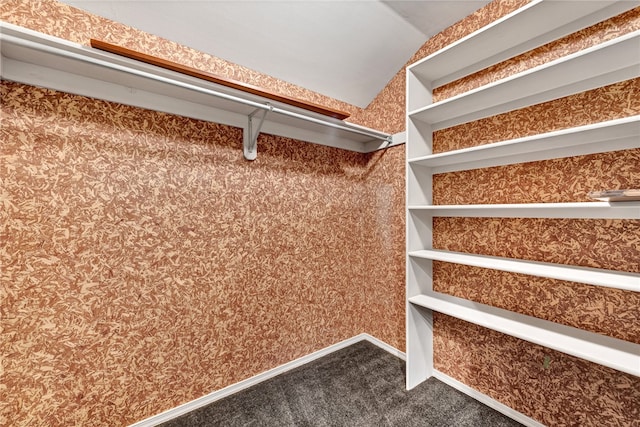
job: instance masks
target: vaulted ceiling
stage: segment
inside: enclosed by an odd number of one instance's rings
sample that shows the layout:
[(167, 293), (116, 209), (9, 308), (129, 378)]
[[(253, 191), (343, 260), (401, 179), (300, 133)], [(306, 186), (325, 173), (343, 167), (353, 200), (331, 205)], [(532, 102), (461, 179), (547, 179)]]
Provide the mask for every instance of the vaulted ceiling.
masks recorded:
[(273, 0), (209, 0), (205, 1), (183, 0), (128, 0), (62, 0), (68, 4), (199, 50), (357, 106), (365, 107), (403, 66), (426, 40), (489, 2), (485, 0), (414, 1), (372, 0), (347, 1)]

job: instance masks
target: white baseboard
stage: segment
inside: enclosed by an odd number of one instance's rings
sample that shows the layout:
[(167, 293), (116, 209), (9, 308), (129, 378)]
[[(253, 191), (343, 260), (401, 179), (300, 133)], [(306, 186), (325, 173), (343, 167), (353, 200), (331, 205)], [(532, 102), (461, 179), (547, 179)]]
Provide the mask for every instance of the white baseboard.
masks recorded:
[[(545, 427), (544, 425), (533, 419), (503, 404), (487, 395), (480, 392), (449, 376), (434, 369), (433, 376), (439, 380), (465, 394), (518, 422), (529, 427)], [(366, 340), (392, 354), (406, 361), (406, 354), (384, 342), (366, 333), (361, 335)]]
[(406, 354), (392, 346), (366, 333), (363, 333), (353, 338), (362, 337), (358, 340), (364, 340), (368, 341), (373, 344), (388, 352), (406, 362)]
[(533, 419), (503, 404), (487, 395), (480, 392), (449, 376), (434, 369), (433, 372), (433, 376), (444, 383), (464, 393), (478, 401), (515, 420), (528, 427), (545, 427), (544, 425)]
[(367, 334), (363, 333), (287, 363), (279, 366), (247, 379), (231, 385), (151, 417), (132, 424), (130, 427), (152, 427), (171, 420), (187, 413), (250, 387), (288, 371), (361, 341), (366, 340), (400, 357), (405, 354), (389, 345)]
[[(171, 420), (199, 408), (260, 383), (281, 374), (356, 343), (365, 340), (401, 359), (406, 361), (406, 354), (392, 346), (366, 333), (363, 333), (267, 371), (242, 381), (213, 392), (194, 400), (133, 424), (129, 427), (152, 427)], [(484, 394), (479, 392), (456, 380), (434, 369), (434, 377), (452, 387), (464, 393), (488, 406), (529, 427), (544, 427), (544, 425), (520, 413)]]

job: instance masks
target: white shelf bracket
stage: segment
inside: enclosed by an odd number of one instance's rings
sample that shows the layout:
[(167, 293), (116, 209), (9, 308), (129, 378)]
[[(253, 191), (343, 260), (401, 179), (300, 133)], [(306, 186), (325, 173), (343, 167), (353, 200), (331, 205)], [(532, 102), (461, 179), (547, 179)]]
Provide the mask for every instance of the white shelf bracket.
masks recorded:
[[(273, 111), (273, 107), (268, 103), (266, 103), (267, 109), (258, 108), (248, 115), (248, 123), (243, 136), (243, 146), (244, 156), (247, 160), (254, 161), (257, 157), (257, 139), (266, 116), (268, 112)], [(260, 111), (262, 113), (259, 118), (259, 121), (254, 130), (254, 120)]]

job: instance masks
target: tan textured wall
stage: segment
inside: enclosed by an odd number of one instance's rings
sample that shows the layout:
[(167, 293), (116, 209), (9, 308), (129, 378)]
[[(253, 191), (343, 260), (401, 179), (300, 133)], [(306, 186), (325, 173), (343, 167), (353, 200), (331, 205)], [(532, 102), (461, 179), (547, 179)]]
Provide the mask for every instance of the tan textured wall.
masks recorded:
[(373, 259), (401, 257), (400, 237), (387, 231), (392, 221), (399, 222), (393, 200), (403, 198), (403, 190), (390, 188), (382, 200), (368, 194), (371, 174), (384, 174), (375, 157), (269, 136), (260, 137), (260, 156), (254, 163), (242, 159), (240, 133), (237, 129), (11, 83), (3, 83), (0, 158), (1, 187), (0, 240), (3, 376), (0, 403), (0, 425), (121, 425), (145, 418), (367, 330), (397, 346), (403, 282), (380, 273), (379, 282), (370, 282), (365, 275), (372, 262), (365, 256), (370, 248), (378, 253)]
[[(640, 382), (637, 377), (536, 345), (444, 315), (436, 313), (434, 317), (434, 344), (436, 348), (434, 359), (437, 369), (523, 413), (548, 426), (585, 426), (636, 427), (640, 416)], [(543, 368), (545, 357), (549, 357), (550, 363), (548, 369)]]

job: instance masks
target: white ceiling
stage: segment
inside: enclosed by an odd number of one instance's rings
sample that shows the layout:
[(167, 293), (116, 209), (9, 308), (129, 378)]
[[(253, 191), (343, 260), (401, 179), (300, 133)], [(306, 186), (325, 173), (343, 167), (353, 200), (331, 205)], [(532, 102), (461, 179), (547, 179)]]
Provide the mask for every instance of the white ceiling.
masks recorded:
[(71, 5), (230, 61), (360, 107), (366, 107), (419, 48), (429, 38), (488, 3), (488, 0), (410, 1), (378, 0), (334, 1), (291, 0), (287, 1), (265, 0), (179, 0), (61, 0)]

